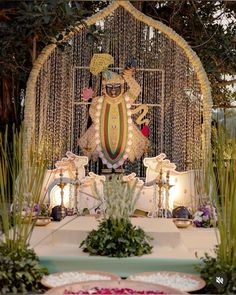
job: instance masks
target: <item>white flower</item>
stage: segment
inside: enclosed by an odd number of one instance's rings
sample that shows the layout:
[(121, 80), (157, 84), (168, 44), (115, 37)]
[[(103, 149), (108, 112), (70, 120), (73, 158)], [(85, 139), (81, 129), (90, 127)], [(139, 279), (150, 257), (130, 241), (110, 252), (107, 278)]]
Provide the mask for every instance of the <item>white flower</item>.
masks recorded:
[(196, 211), (194, 214), (194, 218), (197, 217), (202, 217), (203, 213), (202, 211)]
[(202, 222), (203, 218), (203, 216), (202, 218), (203, 212), (201, 211), (196, 211), (194, 215), (193, 221), (197, 221)]
[(202, 217), (200, 216), (195, 216), (193, 220), (193, 221), (197, 221), (202, 222)]
[(209, 216), (204, 216), (202, 217), (203, 221), (208, 221), (209, 220)]

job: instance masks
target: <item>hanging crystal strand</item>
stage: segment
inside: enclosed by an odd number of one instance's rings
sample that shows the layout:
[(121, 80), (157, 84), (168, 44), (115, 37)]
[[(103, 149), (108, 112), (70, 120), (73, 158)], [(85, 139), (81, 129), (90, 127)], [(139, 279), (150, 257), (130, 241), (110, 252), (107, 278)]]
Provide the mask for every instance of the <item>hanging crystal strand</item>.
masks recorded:
[[(152, 143), (153, 147), (152, 156), (154, 156), (158, 155), (158, 154), (156, 143), (159, 142), (155, 139), (157, 139), (158, 131), (157, 121), (157, 117), (155, 115), (157, 109), (158, 109), (157, 107), (153, 107), (151, 110), (152, 116), (152, 120), (151, 124), (153, 132), (152, 133)], [(151, 81), (153, 81), (153, 85), (154, 89), (157, 89), (157, 92), (155, 93), (158, 93), (158, 86), (156, 82), (156, 76), (158, 72), (154, 72), (156, 73), (153, 73), (154, 79)], [(150, 103), (158, 103), (158, 101), (157, 99), (155, 100), (151, 100)], [(158, 97), (154, 97), (156, 98)], [(155, 129), (155, 133), (154, 131)]]
[[(196, 149), (194, 145), (195, 144), (194, 137), (194, 111), (196, 103), (194, 101), (190, 103), (190, 111), (189, 109), (188, 113), (190, 117), (190, 121), (188, 127), (188, 137), (191, 142), (190, 146), (189, 155), (189, 160), (190, 162), (188, 166), (188, 170), (190, 170), (194, 169), (193, 164), (194, 166), (194, 159), (196, 155), (195, 153)], [(187, 147), (188, 149), (188, 146)]]
[(116, 57), (115, 62), (115, 66), (120, 67), (121, 67), (121, 65), (122, 55), (125, 50), (124, 44), (125, 46), (124, 40), (124, 36), (125, 32), (124, 31), (124, 27), (122, 23), (123, 21), (123, 16), (124, 12), (123, 8), (118, 8), (117, 13), (118, 23), (118, 27), (116, 32), (118, 36), (118, 51), (115, 53)]
[[(182, 87), (183, 83), (183, 79), (181, 69), (180, 67), (178, 70), (178, 89), (179, 87), (178, 94), (178, 99), (180, 103), (180, 107), (179, 118), (178, 117), (179, 122), (178, 127), (179, 125), (179, 130), (177, 130), (178, 139), (181, 133), (182, 135), (181, 141), (179, 138), (178, 141), (180, 146), (179, 147), (177, 153), (178, 169), (183, 171), (186, 167), (186, 156), (187, 158), (186, 151), (186, 144), (187, 140), (186, 127), (186, 119), (187, 121), (186, 114), (186, 97), (182, 91)], [(176, 55), (177, 59), (176, 61), (178, 65), (178, 68), (180, 65), (180, 61), (182, 64), (182, 56), (180, 50), (178, 50), (178, 55)], [(183, 124), (180, 124), (180, 119), (182, 116)]]
[(115, 60), (115, 65), (116, 67), (120, 67), (121, 64), (120, 61), (122, 58), (123, 50), (124, 52), (123, 45), (124, 45), (123, 40), (124, 32), (124, 28), (122, 24), (122, 20), (123, 20), (122, 16), (124, 12), (123, 8), (120, 8), (120, 6), (117, 10), (117, 24), (116, 33), (118, 37), (118, 41), (117, 46), (115, 52), (114, 52), (116, 57)]
[(38, 77), (36, 85), (35, 104), (35, 119), (34, 117), (35, 123), (35, 144), (38, 144), (39, 140), (39, 126), (38, 126), (40, 122), (39, 113), (40, 97), (40, 88), (41, 90), (40, 85), (39, 79)]
[(71, 140), (71, 146), (70, 150), (75, 153), (77, 153), (77, 144), (75, 144), (78, 133), (79, 128), (78, 119), (76, 121), (77, 112), (76, 114), (77, 108), (78, 107), (74, 104), (77, 98), (77, 87), (76, 70), (76, 66), (78, 66), (80, 62), (80, 53), (81, 51), (79, 50), (81, 42), (81, 34), (82, 33), (78, 32), (74, 34), (73, 43), (73, 66), (71, 70), (71, 76), (72, 84), (71, 83), (72, 90), (72, 99), (71, 103), (72, 111), (71, 117), (72, 116), (71, 120), (72, 128), (73, 132)]
[(65, 79), (67, 79), (70, 77), (66, 77), (67, 73), (66, 68), (66, 55), (68, 54), (67, 49), (66, 47), (63, 52), (59, 52), (61, 53), (57, 55), (60, 59), (59, 67), (58, 72), (58, 93), (59, 97), (57, 97), (58, 101), (58, 103), (60, 106), (60, 115), (58, 119), (59, 120), (58, 125), (58, 132), (59, 136), (58, 141), (58, 145), (60, 146), (60, 150), (58, 151), (58, 155), (59, 159), (60, 159), (65, 156), (67, 144), (67, 141), (71, 142), (70, 141), (70, 136), (68, 137), (69, 134), (67, 133), (65, 113), (67, 112), (68, 117), (70, 117), (70, 111), (68, 108), (69, 102), (68, 104), (68, 99), (67, 94), (65, 89), (66, 85)]
[[(116, 67), (123, 68), (127, 59), (135, 56), (138, 60), (138, 67), (148, 69), (144, 71), (137, 71), (135, 77), (142, 89), (142, 93), (135, 103), (164, 103), (161, 107), (150, 107), (149, 111), (150, 125), (150, 140), (154, 148), (149, 152), (153, 156), (161, 152), (165, 152), (168, 158), (177, 164), (178, 170), (187, 169), (193, 166), (194, 158), (200, 159), (201, 155), (201, 90), (193, 69), (187, 79), (187, 70), (189, 62), (184, 52), (175, 43), (159, 32), (138, 21), (120, 6), (115, 12), (104, 20), (104, 28), (110, 29), (110, 37), (101, 42), (101, 47), (103, 51), (109, 50), (114, 57)], [(36, 127), (35, 137), (37, 141), (45, 126), (47, 126), (51, 141), (50, 155), (52, 162), (63, 156), (64, 152), (69, 148), (77, 152), (77, 140), (89, 126), (88, 105), (73, 105), (73, 101), (81, 103), (81, 93), (83, 88), (88, 87), (91, 76), (87, 68), (94, 52), (99, 52), (99, 47), (89, 45), (86, 38), (86, 28), (75, 34), (72, 40), (72, 49), (67, 47), (63, 54), (57, 48), (42, 68), (37, 82), (36, 91), (35, 121)], [(127, 163), (127, 167), (131, 171), (136, 170), (138, 175), (143, 175), (142, 159), (133, 164)], [(189, 88), (193, 90), (194, 97), (199, 99), (192, 101), (184, 91)], [(99, 163), (90, 162), (90, 166), (93, 171), (98, 171)], [(71, 65), (85, 68), (71, 69)], [(92, 86), (96, 84), (96, 79), (92, 77)], [(151, 68), (163, 70), (151, 72)], [(101, 91), (99, 82), (98, 94)], [(164, 115), (164, 127), (162, 125)]]
[(111, 33), (115, 30), (114, 29), (115, 22), (112, 22), (112, 20), (110, 17), (109, 19), (106, 23), (106, 27), (110, 27), (111, 28), (109, 34), (109, 38), (110, 42), (107, 41), (107, 44), (109, 44), (109, 49), (111, 49), (107, 52), (110, 52), (111, 55), (114, 56), (115, 46), (115, 40), (114, 42), (115, 38), (114, 40), (115, 36)]
[(73, 44), (72, 42), (73, 53), (72, 51), (73, 60), (71, 72), (71, 79), (72, 81), (71, 86), (72, 90), (71, 107), (72, 107), (71, 114), (71, 130), (73, 130), (72, 135), (71, 133), (70, 150), (75, 153), (77, 152), (77, 148), (74, 144), (78, 129), (76, 125), (74, 125), (74, 121), (76, 109), (75, 103), (76, 97), (76, 90), (75, 71), (75, 67), (76, 67), (78, 63), (78, 59), (79, 49), (78, 42), (80, 34), (79, 33), (75, 33), (75, 34), (73, 37)]
[(56, 70), (55, 63), (55, 58), (56, 52), (54, 51), (51, 58), (51, 76), (50, 81), (51, 79), (50, 96), (50, 107), (48, 110), (49, 114), (48, 114), (50, 122), (50, 135), (51, 161), (51, 165), (53, 168), (54, 156), (54, 135), (55, 129), (54, 131), (55, 125), (55, 115), (56, 111), (54, 103), (55, 87), (55, 74)]
[(56, 141), (56, 145), (58, 148), (55, 161), (56, 160), (60, 160), (58, 159), (62, 158), (62, 144), (61, 131), (63, 122), (62, 121), (63, 106), (62, 87), (62, 72), (63, 60), (64, 58), (62, 53), (60, 52), (58, 52), (57, 57), (57, 74), (56, 85), (57, 83), (56, 92), (55, 101), (57, 113), (56, 132), (56, 137), (57, 135)]
[(42, 124), (43, 124), (42, 119), (41, 113), (42, 113), (43, 106), (41, 102), (44, 100), (42, 100), (43, 94), (41, 90), (43, 85), (43, 80), (42, 73), (43, 71), (41, 70), (38, 77), (37, 82), (37, 87), (39, 91), (37, 91), (38, 96), (36, 100), (36, 115), (37, 113), (35, 124), (36, 130), (35, 128), (35, 133), (37, 137), (37, 144), (39, 144), (41, 136)]
[[(158, 89), (156, 89), (157, 91), (156, 93), (153, 90), (155, 86), (154, 83), (155, 83), (155, 79), (153, 79), (155, 76), (156, 72), (147, 72), (148, 78), (147, 96), (145, 101), (148, 103), (153, 104), (157, 103), (156, 102), (156, 94), (157, 92), (158, 94)], [(150, 107), (149, 110), (150, 121), (149, 125), (150, 133), (149, 137), (150, 143), (153, 148), (152, 147), (152, 151), (149, 151), (150, 156), (153, 156), (155, 153), (155, 131), (154, 133), (155, 116), (154, 118), (155, 107)], [(154, 68), (155, 70), (155, 64), (154, 66), (153, 61), (150, 61), (147, 66), (149, 68)], [(142, 172), (145, 174), (145, 171)]]
[[(81, 97), (82, 89), (89, 86), (88, 84), (89, 80), (89, 73), (88, 69), (80, 68), (88, 66), (86, 62), (87, 56), (86, 52), (90, 52), (90, 49), (85, 50), (85, 48), (88, 44), (86, 42), (86, 30), (84, 29), (77, 33), (78, 37), (78, 45), (82, 49), (78, 51), (77, 62), (78, 68), (74, 69), (73, 73), (73, 77), (74, 85), (73, 84), (74, 92), (73, 94), (74, 98), (74, 102), (81, 102)], [(88, 112), (86, 106), (80, 105), (74, 105), (73, 118), (74, 116), (73, 123), (75, 132), (73, 138), (73, 148), (74, 152), (77, 152), (77, 140), (87, 128)]]
[(172, 100), (171, 85), (169, 82), (171, 77), (170, 76), (171, 73), (167, 70), (169, 66), (171, 70), (171, 57), (170, 55), (168, 61), (165, 57), (165, 48), (164, 41), (165, 43), (165, 38), (163, 34), (160, 34), (159, 36), (161, 48), (160, 54), (161, 52), (160, 58), (161, 66), (163, 69), (165, 74), (162, 82), (164, 85), (165, 92), (164, 93), (164, 100), (162, 108), (160, 109), (161, 115), (161, 119), (163, 120), (163, 124), (162, 129), (163, 130), (162, 137), (162, 144), (161, 151), (167, 154), (168, 159), (169, 158), (168, 151), (168, 140), (167, 142), (168, 123), (170, 118), (168, 118), (168, 109), (165, 105), (167, 104), (168, 100)]
[(172, 46), (163, 34), (160, 35), (160, 36), (162, 44), (163, 44), (162, 49), (163, 53), (162, 51), (163, 57), (162, 55), (163, 66), (165, 70), (164, 82), (165, 88), (165, 100), (163, 106), (162, 104), (161, 112), (161, 116), (164, 121), (163, 132), (162, 152), (166, 153), (168, 159), (173, 160), (171, 159), (172, 155), (171, 137), (172, 123), (172, 118), (171, 111), (172, 105), (171, 101), (173, 98), (172, 82), (170, 81), (175, 81), (174, 78), (174, 74), (175, 72), (173, 66), (174, 68), (173, 57), (173, 49), (171, 48), (168, 49), (168, 46)]
[(180, 166), (181, 166), (180, 160), (181, 158), (180, 153), (182, 152), (183, 146), (183, 136), (185, 136), (186, 135), (181, 133), (181, 125), (185, 125), (185, 119), (183, 115), (181, 124), (180, 119), (183, 114), (182, 103), (182, 95), (180, 92), (180, 87), (179, 74), (180, 76), (179, 68), (179, 64), (180, 56), (179, 52), (176, 47), (174, 52), (173, 54), (173, 58), (174, 58), (173, 62), (175, 66), (174, 70), (177, 76), (173, 77), (175, 82), (173, 91), (175, 92), (173, 94), (175, 99), (174, 102), (174, 107), (172, 116), (174, 119), (174, 123), (173, 142), (172, 160), (177, 166), (177, 170), (182, 170)]
[[(176, 62), (177, 66), (176, 68), (178, 71), (178, 76), (176, 77), (178, 84), (178, 100), (177, 104), (179, 109), (178, 114), (178, 129), (174, 131), (177, 132), (178, 138), (178, 146), (175, 146), (176, 153), (176, 157), (177, 165), (178, 169), (182, 171), (186, 169), (186, 164), (187, 156), (186, 151), (187, 137), (186, 130), (187, 116), (186, 109), (187, 111), (186, 100), (186, 95), (183, 90), (184, 82), (184, 76), (182, 72), (182, 68), (183, 60), (182, 53), (180, 49), (177, 49), (176, 53)], [(181, 122), (181, 118), (182, 120), (182, 125)]]
[[(60, 133), (62, 142), (61, 155), (62, 158), (65, 154), (67, 150), (70, 150), (71, 137), (73, 132), (69, 131), (72, 130), (72, 113), (73, 109), (72, 104), (72, 90), (71, 86), (72, 78), (72, 74), (71, 76), (72, 70), (70, 64), (69, 58), (72, 54), (72, 48), (68, 46), (66, 46), (63, 56), (62, 63), (61, 74), (62, 72), (61, 81), (61, 102), (62, 106), (61, 119), (61, 128)], [(66, 136), (66, 141), (65, 139)]]
[(54, 136), (54, 128), (55, 120), (54, 115), (56, 110), (55, 109), (54, 104), (55, 84), (54, 82), (55, 78), (55, 70), (56, 72), (55, 65), (55, 52), (53, 52), (50, 57), (50, 87), (49, 104), (47, 112), (48, 124), (48, 129), (49, 135), (48, 133), (49, 141), (49, 147), (50, 155), (49, 160), (50, 158), (50, 167), (52, 168), (53, 166), (54, 144), (53, 140)]
[(57, 161), (58, 157), (58, 152), (60, 147), (58, 144), (58, 140), (59, 136), (58, 131), (60, 124), (60, 114), (61, 110), (60, 105), (60, 100), (58, 100), (59, 93), (58, 88), (58, 72), (60, 59), (58, 57), (58, 48), (57, 48), (55, 53), (55, 65), (54, 80), (55, 90), (53, 96), (54, 116), (54, 125), (53, 142), (54, 146), (53, 157), (53, 164)]
[(73, 68), (76, 64), (76, 55), (77, 57), (76, 52), (77, 50), (76, 45), (77, 41), (76, 43), (77, 38), (77, 34), (74, 34), (71, 41), (72, 51), (72, 57), (71, 55), (72, 63)]
[[(70, 135), (70, 138), (74, 140), (75, 139), (71, 137), (74, 136), (73, 127), (74, 110), (73, 99), (73, 91), (74, 87), (73, 82), (73, 67), (71, 67), (70, 62), (70, 57), (71, 56), (67, 55), (67, 68), (69, 79), (66, 80), (68, 84), (69, 93), (68, 98), (70, 98), (68, 106), (70, 109), (70, 119), (67, 130)], [(73, 151), (72, 144), (71, 145), (72, 140), (71, 139), (69, 143), (68, 141), (68, 150), (69, 150)], [(77, 153), (77, 150), (76, 151)]]
[[(186, 156), (185, 165), (185, 170), (190, 170), (192, 165), (192, 159), (191, 161), (192, 155), (192, 111), (191, 113), (192, 105), (192, 95), (194, 92), (193, 85), (191, 88), (193, 92), (192, 93), (189, 97), (185, 96), (185, 103), (186, 109), (185, 107), (186, 113), (186, 124), (185, 129), (186, 135), (185, 152)], [(186, 72), (186, 66), (185, 66), (188, 62), (188, 60), (184, 52), (182, 52), (183, 63), (182, 70), (183, 81), (182, 96), (187, 91), (183, 90), (186, 89), (187, 85)]]
[(44, 68), (42, 68), (37, 79), (36, 90), (36, 96), (35, 115), (35, 140), (36, 144), (39, 144), (40, 141), (42, 136), (45, 131), (44, 125), (45, 125), (43, 112), (44, 110), (44, 99), (46, 87), (45, 82), (45, 78), (46, 72), (45, 74)]
[[(36, 127), (35, 132), (37, 138), (36, 142), (38, 145), (41, 137), (47, 135), (45, 134), (46, 126), (46, 119), (47, 101), (48, 85), (49, 81), (48, 72), (48, 61), (46, 61), (44, 66), (41, 70), (39, 74), (38, 81), (36, 89), (38, 90), (35, 92), (40, 94), (38, 103), (37, 103), (39, 107), (36, 111), (37, 117), (35, 124)], [(43, 138), (44, 140), (47, 138)]]
[(58, 91), (57, 87), (58, 85), (57, 81), (58, 77), (58, 57), (57, 59), (58, 53), (58, 49), (55, 50), (54, 59), (54, 73), (53, 71), (54, 80), (53, 82), (54, 90), (52, 98), (53, 108), (53, 132), (52, 136), (53, 140), (53, 160), (52, 164), (54, 164), (56, 162), (57, 158), (58, 148), (57, 144), (58, 134), (58, 117), (60, 113), (60, 109), (58, 105), (57, 104), (57, 97)]
[[(156, 130), (155, 134), (156, 133), (157, 133), (156, 140), (154, 141), (156, 145), (155, 153), (156, 155), (161, 153), (162, 151), (160, 143), (162, 142), (163, 133), (162, 124), (162, 119), (164, 122), (164, 118), (162, 118), (161, 107), (159, 107), (155, 109), (155, 114), (154, 112), (155, 119), (154, 130)], [(164, 68), (159, 74), (159, 75), (157, 78), (157, 85), (158, 85), (157, 89), (159, 89), (159, 97), (160, 97), (158, 101), (160, 105), (164, 104), (165, 97), (164, 88), (164, 73), (165, 75)]]
[[(159, 92), (159, 98), (158, 103), (159, 101), (160, 105), (164, 105), (165, 99), (165, 87), (164, 83), (165, 71), (164, 65), (161, 63), (162, 59), (162, 54), (163, 54), (161, 38), (162, 36), (161, 32), (156, 30), (155, 37), (156, 35), (156, 51), (155, 51), (157, 58), (157, 68), (160, 68), (161, 71), (159, 75), (157, 80)], [(156, 108), (155, 111), (154, 115), (156, 119), (156, 124), (153, 125), (154, 130), (157, 130), (157, 135), (158, 133), (157, 139), (158, 140), (154, 141), (156, 145), (156, 151), (155, 149), (156, 154), (160, 154), (163, 150), (164, 144), (164, 119), (162, 116), (162, 109), (160, 106), (157, 110)], [(163, 116), (164, 114), (164, 109), (163, 111)]]
[(54, 159), (54, 163), (62, 157), (61, 153), (62, 149), (61, 126), (62, 123), (61, 120), (63, 110), (62, 95), (61, 96), (62, 88), (62, 73), (63, 55), (61, 51), (60, 53), (60, 49), (57, 48), (56, 53), (56, 71), (55, 75), (56, 75), (55, 79), (56, 89), (55, 93), (54, 100), (56, 115), (55, 127), (54, 140), (56, 150), (55, 151)]
[(201, 113), (202, 105), (200, 88), (199, 81), (198, 82), (195, 72), (194, 75), (193, 83), (194, 87), (195, 95), (194, 103), (192, 109), (193, 123), (192, 130), (193, 136), (192, 134), (193, 140), (193, 145), (194, 147), (192, 160), (193, 164), (193, 169), (199, 169), (199, 165), (200, 166), (202, 161), (201, 156)]

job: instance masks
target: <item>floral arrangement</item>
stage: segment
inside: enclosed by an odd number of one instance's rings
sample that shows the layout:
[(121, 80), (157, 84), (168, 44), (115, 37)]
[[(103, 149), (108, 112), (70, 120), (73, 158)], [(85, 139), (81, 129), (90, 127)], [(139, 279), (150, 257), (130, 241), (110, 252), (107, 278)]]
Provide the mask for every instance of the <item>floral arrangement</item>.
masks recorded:
[[(34, 217), (41, 216), (49, 216), (50, 214), (50, 210), (48, 205), (46, 204), (42, 204), (36, 203), (32, 205), (30, 204), (26, 204), (22, 207), (22, 211), (21, 213), (23, 217), (27, 217), (31, 215)], [(13, 212), (13, 208), (14, 204), (11, 204), (11, 213)], [(20, 210), (18, 205), (16, 205), (16, 210)]]
[(50, 212), (49, 207), (47, 204), (36, 204), (35, 203), (34, 208), (35, 215), (40, 216), (50, 216)]
[(143, 291), (134, 290), (130, 288), (101, 288), (95, 287), (95, 288), (85, 291), (81, 290), (77, 291), (71, 291), (66, 289), (64, 290), (64, 294), (124, 294), (122, 295), (127, 294), (166, 294), (166, 293), (162, 291), (148, 290), (149, 291), (141, 290)]
[(214, 225), (217, 221), (217, 217), (215, 207), (211, 207), (210, 205), (206, 204), (201, 206), (200, 206), (193, 216), (193, 224), (197, 227), (202, 227), (206, 228), (214, 226)]

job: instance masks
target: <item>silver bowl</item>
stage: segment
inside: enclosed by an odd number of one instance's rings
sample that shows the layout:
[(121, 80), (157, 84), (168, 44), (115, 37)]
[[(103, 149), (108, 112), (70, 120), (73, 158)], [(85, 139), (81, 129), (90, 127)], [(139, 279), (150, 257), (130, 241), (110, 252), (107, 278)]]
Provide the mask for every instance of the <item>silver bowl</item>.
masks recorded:
[(192, 220), (191, 219), (183, 218), (174, 218), (173, 221), (178, 228), (186, 228), (192, 224)]

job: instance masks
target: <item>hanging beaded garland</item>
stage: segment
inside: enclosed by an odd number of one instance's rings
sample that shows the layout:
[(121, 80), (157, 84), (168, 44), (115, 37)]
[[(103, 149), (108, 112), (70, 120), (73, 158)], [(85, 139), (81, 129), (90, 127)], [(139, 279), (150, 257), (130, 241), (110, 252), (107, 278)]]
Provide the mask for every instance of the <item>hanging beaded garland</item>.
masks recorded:
[[(128, 172), (135, 172), (140, 176), (144, 176), (143, 157), (147, 156), (152, 157), (164, 152), (170, 160), (176, 164), (178, 170), (195, 169), (202, 157), (202, 143), (201, 139), (203, 135), (202, 124), (203, 117), (208, 117), (203, 112), (203, 100), (202, 91), (198, 76), (184, 50), (174, 41), (169, 39), (167, 35), (137, 19), (121, 5), (114, 10), (107, 16), (102, 18), (94, 24), (106, 33), (106, 37), (95, 44), (90, 44), (87, 38), (88, 28), (83, 27), (70, 38), (63, 51), (58, 48), (54, 49), (42, 66), (37, 77), (35, 93), (35, 105), (34, 109), (35, 115), (35, 142), (39, 142), (41, 135), (46, 133), (48, 148), (47, 156), (52, 168), (56, 161), (63, 157), (66, 151), (70, 150), (75, 153), (82, 154), (82, 151), (78, 148), (77, 141), (91, 125), (91, 120), (88, 113), (91, 100), (82, 101), (82, 89), (91, 87), (94, 91), (94, 97), (101, 95), (101, 76), (94, 77), (89, 71), (89, 63), (94, 53), (106, 52), (114, 57), (114, 66), (113, 71), (120, 73), (125, 68), (127, 61), (135, 57), (137, 61), (137, 67), (135, 75), (135, 79), (141, 87), (141, 93), (131, 107), (131, 111), (140, 104), (146, 103), (149, 107), (147, 117), (150, 121), (149, 126), (149, 138), (150, 144), (144, 156), (133, 163), (121, 160), (124, 169)], [(88, 169), (98, 174), (101, 170), (102, 162), (95, 157), (90, 160)], [(97, 142), (97, 151), (102, 153), (100, 143)], [(138, 115), (134, 113), (131, 118), (134, 122)]]

